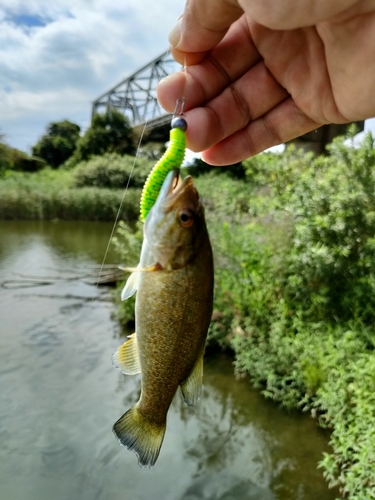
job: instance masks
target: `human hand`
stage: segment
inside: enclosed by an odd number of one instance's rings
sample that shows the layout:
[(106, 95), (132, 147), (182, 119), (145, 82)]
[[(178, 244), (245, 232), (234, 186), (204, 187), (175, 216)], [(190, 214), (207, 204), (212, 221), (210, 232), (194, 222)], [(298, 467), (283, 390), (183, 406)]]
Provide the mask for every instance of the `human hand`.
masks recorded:
[(159, 83), (158, 98), (164, 108), (172, 113), (179, 97), (185, 96), (185, 112), (188, 124), (187, 137), (188, 147), (195, 151), (203, 151), (202, 157), (208, 164), (225, 165), (237, 162), (275, 145), (288, 141), (328, 123), (345, 123), (375, 116), (375, 0), (189, 0), (182, 18), (170, 36), (171, 52), (177, 61), (187, 66), (187, 70), (169, 76)]

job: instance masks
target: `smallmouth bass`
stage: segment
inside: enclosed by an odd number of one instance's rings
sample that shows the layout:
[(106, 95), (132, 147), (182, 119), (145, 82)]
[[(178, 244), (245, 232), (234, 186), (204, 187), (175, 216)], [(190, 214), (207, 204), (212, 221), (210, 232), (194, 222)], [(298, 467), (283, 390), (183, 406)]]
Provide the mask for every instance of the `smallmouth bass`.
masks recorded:
[(147, 216), (144, 227), (144, 237), (139, 264), (130, 276), (122, 293), (123, 300), (137, 292), (135, 309), (136, 331), (115, 353), (113, 359), (114, 365), (126, 374), (142, 373), (140, 400), (115, 423), (113, 429), (120, 443), (136, 453), (141, 466), (153, 467), (158, 457), (166, 429), (166, 415), (179, 385), (185, 402), (189, 405), (195, 405), (201, 392), (205, 343), (213, 305), (213, 263), (212, 252), (204, 216), (204, 208), (190, 175), (182, 181), (177, 170), (170, 172), (166, 178), (156, 202)]

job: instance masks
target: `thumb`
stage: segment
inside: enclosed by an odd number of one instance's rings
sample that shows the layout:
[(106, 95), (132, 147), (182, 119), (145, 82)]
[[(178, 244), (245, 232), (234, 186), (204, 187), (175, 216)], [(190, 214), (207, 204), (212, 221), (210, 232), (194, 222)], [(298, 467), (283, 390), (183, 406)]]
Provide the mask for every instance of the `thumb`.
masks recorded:
[(224, 36), (232, 23), (242, 16), (243, 11), (236, 0), (188, 0), (184, 13), (170, 33), (169, 39), (172, 49), (176, 49), (181, 52), (192, 52), (196, 53), (205, 52), (215, 47)]

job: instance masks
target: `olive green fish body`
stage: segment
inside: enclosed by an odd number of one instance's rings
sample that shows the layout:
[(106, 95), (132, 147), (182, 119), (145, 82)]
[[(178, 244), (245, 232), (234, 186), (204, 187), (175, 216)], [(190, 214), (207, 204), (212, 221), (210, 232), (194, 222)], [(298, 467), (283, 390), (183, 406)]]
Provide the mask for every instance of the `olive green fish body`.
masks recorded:
[(129, 277), (131, 292), (126, 284), (125, 298), (136, 290), (136, 333), (115, 354), (114, 364), (127, 374), (142, 372), (142, 387), (139, 402), (120, 418), (114, 426), (114, 431), (121, 443), (136, 452), (141, 466), (153, 466), (158, 456), (165, 432), (167, 411), (179, 386), (187, 404), (195, 404), (200, 395), (202, 382), (204, 346), (211, 317), (213, 300), (213, 261), (211, 247), (204, 218), (204, 211), (191, 178), (186, 178), (183, 183), (176, 186), (176, 175), (172, 171), (167, 177), (157, 200), (146, 220), (144, 228), (144, 238), (140, 262), (135, 274), (136, 278)]
[[(136, 324), (142, 371), (142, 393), (139, 403), (140, 412), (148, 415), (157, 422), (165, 422), (166, 414), (178, 387), (187, 379), (199, 357), (203, 355), (206, 337), (212, 311), (213, 277), (209, 271), (212, 267), (211, 248), (207, 245), (201, 252), (195, 261), (180, 269), (172, 271), (159, 271), (142, 274), (139, 282), (136, 301)], [(185, 395), (185, 400), (191, 405), (200, 395)]]

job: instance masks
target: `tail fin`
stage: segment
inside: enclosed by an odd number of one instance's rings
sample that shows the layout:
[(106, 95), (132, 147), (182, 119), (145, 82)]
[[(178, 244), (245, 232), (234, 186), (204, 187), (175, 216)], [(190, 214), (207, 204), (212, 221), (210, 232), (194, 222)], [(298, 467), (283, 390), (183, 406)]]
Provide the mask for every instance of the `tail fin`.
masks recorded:
[(129, 450), (133, 450), (137, 455), (139, 464), (143, 467), (147, 467), (151, 468), (155, 463), (158, 457), (163, 440), (166, 428), (166, 423), (159, 425), (150, 421), (141, 415), (136, 404), (122, 416), (113, 426), (113, 430), (122, 445), (126, 446)]

